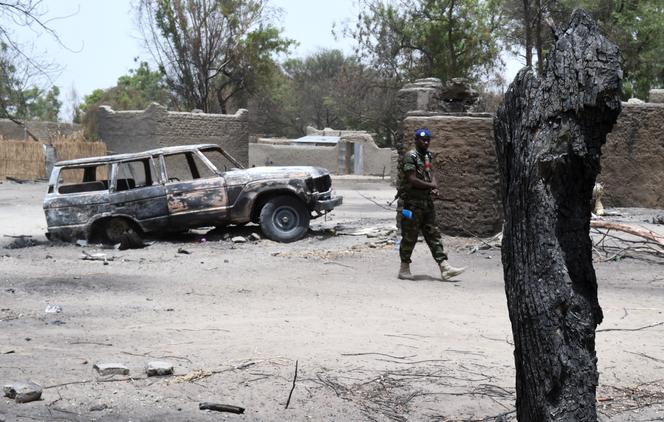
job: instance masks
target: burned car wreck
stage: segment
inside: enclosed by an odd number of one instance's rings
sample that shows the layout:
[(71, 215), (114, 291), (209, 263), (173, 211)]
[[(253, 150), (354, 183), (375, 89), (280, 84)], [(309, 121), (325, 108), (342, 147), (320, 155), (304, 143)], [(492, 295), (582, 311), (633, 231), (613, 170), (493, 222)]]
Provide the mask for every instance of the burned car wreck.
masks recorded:
[(265, 237), (282, 242), (291, 242), (302, 238), (308, 231), (310, 219), (322, 216), (342, 203), (342, 197), (332, 195), (331, 180), (328, 170), (315, 167), (263, 167), (244, 169), (236, 160), (216, 144), (166, 147), (138, 153), (112, 155), (57, 162), (51, 174), (43, 206), (48, 227), (47, 237), (71, 241), (78, 239), (118, 244), (128, 235), (134, 236), (146, 233), (176, 232), (198, 227), (240, 225), (250, 222), (259, 223)]

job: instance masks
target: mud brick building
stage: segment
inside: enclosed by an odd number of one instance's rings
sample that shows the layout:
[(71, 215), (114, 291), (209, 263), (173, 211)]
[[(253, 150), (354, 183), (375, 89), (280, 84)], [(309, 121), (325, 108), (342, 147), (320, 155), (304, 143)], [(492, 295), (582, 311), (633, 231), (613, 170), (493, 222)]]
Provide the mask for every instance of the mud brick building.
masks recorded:
[[(473, 93), (464, 96), (457, 83), (442, 84), (438, 79), (428, 78), (405, 86), (398, 95), (403, 118), (402, 122), (403, 144), (398, 146), (401, 152), (412, 148), (412, 135), (418, 127), (427, 127), (433, 132), (434, 138), (430, 147), (441, 194), (436, 203), (441, 229), (445, 233), (463, 235), (475, 234), (485, 236), (500, 232), (502, 225), (502, 209), (499, 190), (499, 178), (493, 133), (493, 115), (458, 111), (467, 108), (473, 102), (467, 100)], [(623, 103), (623, 109), (602, 150), (600, 181), (605, 187), (604, 205), (610, 207), (664, 208), (664, 106), (664, 96), (656, 89), (650, 96), (650, 103), (634, 102)]]
[(173, 112), (154, 102), (145, 111), (115, 111), (107, 106), (102, 106), (97, 113), (97, 133), (106, 144), (110, 152), (119, 153), (137, 152), (150, 149), (169, 146), (210, 143), (218, 144), (244, 165), (248, 165), (248, 153), (249, 135), (247, 110), (241, 109), (234, 114), (211, 114), (199, 112)]

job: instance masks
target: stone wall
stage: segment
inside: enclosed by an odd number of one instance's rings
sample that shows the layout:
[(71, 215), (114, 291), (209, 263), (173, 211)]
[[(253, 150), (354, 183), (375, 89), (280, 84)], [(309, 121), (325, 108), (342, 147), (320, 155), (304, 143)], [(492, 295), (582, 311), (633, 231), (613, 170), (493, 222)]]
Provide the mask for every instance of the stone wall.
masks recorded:
[(333, 174), (337, 174), (338, 160), (338, 146), (314, 146), (265, 143), (259, 142), (249, 144), (249, 163), (250, 167), (271, 166), (295, 166), (308, 165), (322, 167), (327, 169)]
[[(412, 112), (403, 121), (404, 134), (414, 134), (417, 128), (427, 127), (433, 134), (430, 148), (433, 158), (433, 168), (439, 186), (440, 196), (435, 202), (440, 227), (443, 233), (467, 236), (471, 234), (481, 236), (493, 235), (502, 229), (502, 208), (499, 193), (499, 176), (493, 136), (493, 117), (488, 114), (476, 114), (463, 116)], [(404, 138), (406, 151), (413, 148), (412, 136)]]
[[(26, 124), (29, 131), (34, 135), (43, 143), (49, 143), (70, 135), (83, 129), (79, 124), (51, 122), (35, 121), (27, 121)], [(0, 139), (21, 141), (24, 140), (33, 140), (27, 134), (23, 127), (8, 119), (0, 119)]]
[(623, 109), (612, 131), (608, 136), (606, 145), (602, 148), (601, 171), (599, 178), (604, 187), (604, 205), (611, 207), (629, 207), (664, 208), (664, 104), (640, 103), (642, 104), (622, 103)]
[(649, 102), (651, 103), (655, 103), (660, 104), (664, 103), (664, 89), (651, 89), (649, 92)]
[(362, 144), (362, 154), (361, 175), (384, 176), (389, 177), (393, 169), (392, 162), (394, 151), (389, 148), (379, 148), (369, 133), (362, 131), (344, 131), (328, 129), (320, 130), (308, 128), (307, 135), (330, 136), (339, 137), (339, 143), (335, 145), (323, 146), (303, 145), (293, 144), (294, 140), (265, 138), (259, 139), (257, 143), (249, 143), (249, 166), (275, 166), (306, 165), (326, 168), (332, 174), (347, 174), (346, 167), (352, 170), (353, 166), (346, 162), (344, 153), (339, 148), (345, 146)]
[(189, 112), (171, 112), (154, 102), (145, 111), (115, 111), (107, 106), (102, 106), (97, 113), (97, 131), (101, 139), (107, 144), (109, 151), (117, 153), (135, 152), (168, 146), (211, 143), (219, 145), (244, 165), (248, 165), (249, 159), (248, 145), (249, 141), (248, 124), (248, 112), (242, 108), (233, 115), (213, 114)]

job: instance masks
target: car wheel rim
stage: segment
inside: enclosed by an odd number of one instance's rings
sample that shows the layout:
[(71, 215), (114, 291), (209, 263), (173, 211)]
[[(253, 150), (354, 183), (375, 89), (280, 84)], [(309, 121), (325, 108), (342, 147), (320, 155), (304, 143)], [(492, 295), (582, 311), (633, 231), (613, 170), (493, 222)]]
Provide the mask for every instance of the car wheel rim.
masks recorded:
[(299, 223), (299, 216), (292, 208), (288, 207), (280, 207), (273, 213), (273, 221), (274, 225), (277, 229), (281, 231), (286, 232), (290, 231), (297, 227)]
[(108, 237), (113, 241), (118, 240), (125, 232), (127, 228), (126, 224), (121, 221), (111, 221), (108, 226), (106, 232)]

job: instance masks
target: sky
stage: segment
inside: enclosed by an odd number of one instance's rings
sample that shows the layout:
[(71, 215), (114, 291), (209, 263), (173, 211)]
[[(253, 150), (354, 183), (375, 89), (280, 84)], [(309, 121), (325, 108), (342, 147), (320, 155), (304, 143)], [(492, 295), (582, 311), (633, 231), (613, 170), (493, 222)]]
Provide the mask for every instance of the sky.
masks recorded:
[[(135, 0), (44, 0), (43, 11), (50, 27), (57, 33), (63, 45), (60, 45), (49, 36), (26, 30), (20, 35), (22, 39), (34, 42), (35, 52), (62, 65), (62, 71), (54, 77), (54, 82), (67, 94), (73, 86), (81, 98), (98, 88), (108, 88), (116, 85), (118, 77), (127, 74), (129, 70), (138, 67), (135, 58), (150, 61), (150, 53), (145, 50), (135, 20)], [(351, 40), (336, 41), (332, 34), (332, 26), (357, 15), (358, 6), (353, 4), (355, 0), (270, 0), (269, 5), (281, 9), (277, 25), (282, 28), (286, 37), (294, 39), (301, 44), (293, 50), (295, 55), (303, 57), (321, 48), (338, 48), (350, 54)]]
[[(43, 0), (42, 7), (47, 23), (58, 35), (62, 43), (55, 42), (51, 36), (33, 31), (23, 31), (19, 38), (33, 43), (35, 53), (60, 65), (62, 70), (52, 78), (52, 82), (60, 87), (64, 107), (63, 118), (68, 120), (73, 88), (81, 100), (97, 88), (107, 88), (115, 86), (119, 77), (138, 67), (134, 59), (151, 62), (151, 56), (144, 47), (135, 20), (135, 11), (137, 0)], [(336, 39), (332, 34), (333, 26), (339, 28), (344, 22), (351, 23), (356, 17), (359, 11), (357, 0), (270, 0), (268, 4), (281, 10), (276, 24), (283, 29), (283, 35), (301, 43), (294, 50), (294, 55), (304, 57), (321, 49), (339, 48), (349, 55), (352, 51), (352, 39)], [(518, 67), (518, 63), (515, 70), (508, 68), (508, 77), (512, 78)]]

